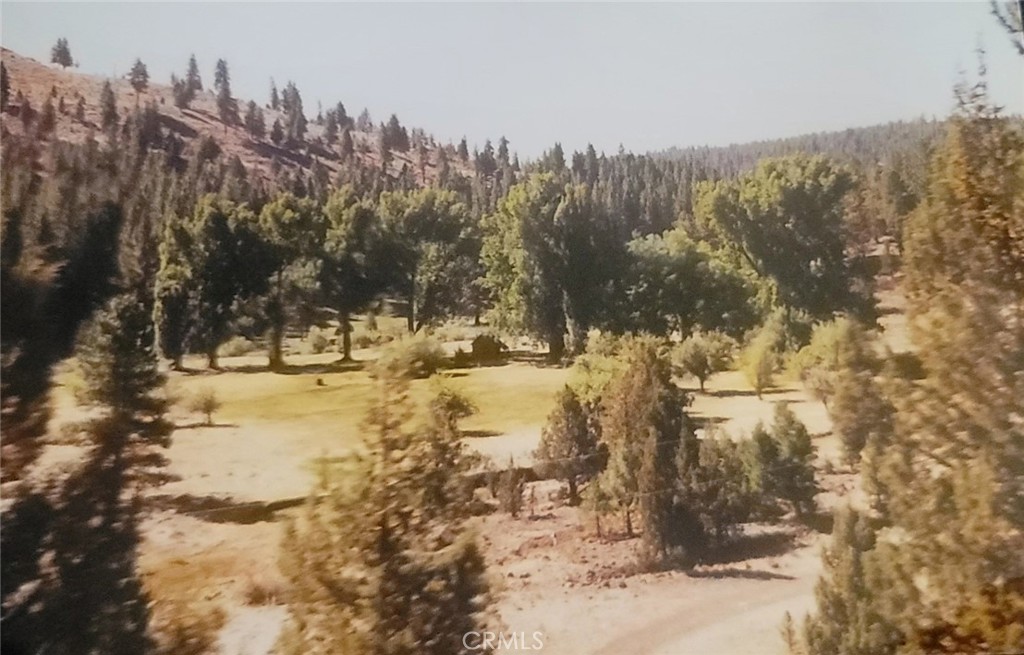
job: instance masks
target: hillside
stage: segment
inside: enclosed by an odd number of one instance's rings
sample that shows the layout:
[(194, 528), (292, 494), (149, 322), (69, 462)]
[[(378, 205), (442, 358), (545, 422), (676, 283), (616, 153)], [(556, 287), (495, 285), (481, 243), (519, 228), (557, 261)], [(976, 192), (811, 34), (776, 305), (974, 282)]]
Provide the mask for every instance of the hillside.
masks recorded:
[(942, 134), (945, 128), (945, 121), (922, 119), (907, 121), (896, 121), (878, 125), (827, 132), (817, 132), (791, 137), (719, 146), (672, 147), (650, 154), (658, 159), (700, 162), (726, 176), (752, 169), (760, 159), (800, 153), (821, 154), (862, 165), (889, 164), (907, 164), (915, 161), (922, 162), (927, 159), (929, 149)]
[[(122, 122), (137, 109), (151, 103), (157, 107), (164, 130), (182, 140), (187, 145), (204, 137), (213, 137), (227, 158), (238, 157), (248, 170), (265, 178), (270, 176), (275, 159), (281, 167), (308, 169), (316, 162), (322, 163), (332, 177), (343, 165), (344, 160), (338, 142), (331, 146), (324, 141), (324, 126), (313, 120), (309, 122), (305, 143), (298, 149), (275, 145), (268, 138), (257, 140), (249, 135), (243, 125), (228, 125), (221, 121), (217, 113), (216, 98), (210, 84), (198, 94), (187, 110), (175, 107), (172, 86), (151, 79), (148, 89), (137, 98), (128, 79), (108, 79), (115, 93), (119, 117)], [(58, 108), (63, 100), (64, 111), (57, 111), (55, 128), (50, 138), (79, 143), (92, 135), (99, 139), (106, 139), (101, 128), (100, 95), (106, 78), (40, 62), (3, 47), (2, 59), (10, 80), (10, 102), (0, 117), (4, 136), (24, 136), (25, 129), (20, 118), (20, 97), (26, 97), (35, 117), (50, 95)], [(442, 145), (421, 131), (413, 130), (412, 146), (406, 151), (393, 150), (388, 169), (389, 176), (398, 177), (407, 166), (419, 184), (428, 185), (437, 179), (439, 151), (442, 147), (447, 150), (449, 164), (455, 171), (468, 172), (468, 166), (459, 159), (451, 145)], [(353, 127), (354, 163), (359, 168), (380, 171), (379, 126), (364, 131)], [(259, 102), (268, 131), (275, 120), (285, 121), (285, 114)], [(84, 99), (84, 120), (77, 119), (74, 111), (80, 98)], [(421, 140), (425, 147), (426, 160), (421, 163), (417, 145)], [(249, 99), (236, 98), (241, 113)]]

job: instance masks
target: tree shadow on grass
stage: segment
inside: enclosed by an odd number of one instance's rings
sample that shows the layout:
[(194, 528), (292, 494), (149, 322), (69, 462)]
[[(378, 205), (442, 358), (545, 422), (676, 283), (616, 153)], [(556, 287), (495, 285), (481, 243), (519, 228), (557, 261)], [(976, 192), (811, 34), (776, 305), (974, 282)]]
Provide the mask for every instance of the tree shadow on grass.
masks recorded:
[(488, 438), (502, 436), (504, 433), (491, 430), (462, 430), (461, 433), (463, 437), (470, 438)]
[(264, 373), (269, 372), (284, 375), (324, 374), (350, 372), (363, 370), (367, 362), (352, 360), (338, 360), (333, 362), (304, 364), (289, 364), (273, 369), (266, 364), (233, 366), (223, 367), (220, 371), (236, 373)]
[[(752, 390), (726, 389), (724, 390), (714, 390), (705, 392), (706, 395), (718, 398), (747, 397), (757, 397), (756, 391)], [(791, 390), (783, 389), (768, 389), (761, 392), (761, 398), (768, 396), (787, 393)]]

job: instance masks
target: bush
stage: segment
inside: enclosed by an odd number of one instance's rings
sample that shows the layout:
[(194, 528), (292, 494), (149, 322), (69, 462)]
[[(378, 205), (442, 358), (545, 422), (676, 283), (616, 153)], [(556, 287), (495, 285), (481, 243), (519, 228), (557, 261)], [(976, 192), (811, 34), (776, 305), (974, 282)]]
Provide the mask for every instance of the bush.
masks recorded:
[(222, 405), (215, 392), (212, 388), (207, 387), (198, 390), (189, 402), (188, 407), (189, 411), (204, 415), (205, 419), (205, 423), (208, 427), (213, 424), (213, 415)]
[(243, 598), (246, 605), (254, 606), (267, 605), (276, 605), (282, 603), (285, 591), (285, 586), (283, 581), (277, 577), (261, 575), (259, 576), (249, 576), (243, 588)]
[(310, 352), (314, 354), (320, 354), (326, 351), (330, 345), (330, 340), (327, 335), (326, 331), (314, 326), (310, 330), (306, 339)]
[(257, 350), (257, 345), (253, 342), (243, 336), (235, 336), (230, 339), (221, 346), (219, 350), (222, 357), (236, 357), (245, 355)]
[(525, 485), (525, 477), (522, 471), (516, 467), (510, 456), (507, 470), (498, 473), (496, 495), (500, 509), (516, 519), (522, 510)]
[(476, 362), (480, 363), (493, 362), (502, 359), (509, 350), (508, 346), (496, 336), (491, 334), (482, 334), (473, 339), (471, 346), (472, 359)]
[(375, 366), (378, 370), (386, 370), (415, 378), (428, 378), (449, 363), (444, 348), (433, 338), (424, 335), (416, 335), (387, 344)]

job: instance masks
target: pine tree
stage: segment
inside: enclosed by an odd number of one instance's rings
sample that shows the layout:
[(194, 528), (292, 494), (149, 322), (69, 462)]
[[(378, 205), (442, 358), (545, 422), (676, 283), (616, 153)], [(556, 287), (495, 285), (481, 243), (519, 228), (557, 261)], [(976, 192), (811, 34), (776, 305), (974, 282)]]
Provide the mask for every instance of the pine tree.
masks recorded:
[(277, 118), (272, 125), (270, 133), (270, 138), (273, 144), (278, 146), (281, 145), (284, 139), (284, 132), (279, 120)]
[(846, 462), (853, 464), (860, 459), (861, 452), (871, 439), (876, 439), (880, 445), (889, 442), (891, 438), (893, 414), (894, 410), (876, 378), (878, 365), (862, 328), (852, 323), (845, 332), (839, 346), (835, 386), (829, 411), (835, 433), (840, 437)]
[(367, 108), (364, 108), (358, 117), (355, 125), (356, 129), (362, 132), (368, 132), (372, 130), (373, 122), (370, 114)]
[(86, 384), (78, 391), (79, 400), (85, 404), (107, 408), (117, 421), (135, 421), (159, 418), (165, 409), (165, 401), (159, 394), (165, 379), (158, 369), (156, 356), (153, 349), (153, 327), (150, 317), (141, 302), (129, 294), (114, 297), (81, 331), (76, 348), (77, 362)]
[(568, 499), (571, 506), (579, 503), (579, 484), (599, 471), (601, 464), (596, 435), (588, 411), (571, 388), (567, 385), (557, 394), (555, 407), (549, 415), (541, 437), (540, 443), (534, 455), (534, 459), (545, 473), (566, 482), (568, 489)]
[(0, 63), (0, 110), (5, 110), (9, 101), (10, 91), (10, 83), (6, 67), (1, 61)]
[(149, 76), (148, 71), (145, 65), (140, 59), (137, 58), (129, 74), (129, 81), (136, 93), (136, 107), (138, 107), (139, 101), (139, 95), (147, 90), (148, 86)]
[(118, 114), (116, 100), (112, 87), (108, 81), (105, 81), (100, 94), (100, 104), (101, 124), (104, 129), (110, 129), (117, 126), (118, 120)]
[(218, 113), (221, 120), (225, 125), (225, 130), (228, 125), (233, 125), (239, 122), (237, 101), (232, 96), (230, 85), (230, 77), (227, 62), (223, 59), (219, 59), (216, 64), (214, 86), (217, 92), (217, 103)]
[(355, 152), (353, 138), (350, 129), (346, 129), (342, 132), (341, 139), (341, 155), (343, 159), (348, 160), (353, 156)]
[(75, 112), (75, 119), (80, 122), (85, 122), (86, 115), (85, 114), (85, 100), (83, 96), (79, 96), (76, 103)]
[(249, 101), (244, 120), (244, 124), (246, 129), (253, 138), (260, 140), (264, 137), (266, 132), (263, 113), (254, 101)]
[(51, 62), (59, 65), (63, 68), (74, 65), (68, 42), (66, 38), (59, 38), (51, 51)]
[(457, 430), (437, 429), (451, 418), (432, 411), (432, 422), (416, 434), (402, 429), (410, 414), (407, 379), (401, 371), (377, 370), (379, 395), (366, 417), (367, 444), (362, 455), (351, 459), (347, 471), (335, 475), (325, 470), (319, 487), (328, 499), (309, 503), (303, 523), (290, 526), (284, 538), (281, 569), (292, 582), (289, 603), (291, 618), (278, 647), (285, 654), (318, 655), (343, 651), (349, 653), (468, 655), (474, 651), (464, 639), (469, 632), (480, 629), (487, 591), (483, 558), (464, 526), (465, 503), (439, 502), (435, 492), (465, 472), (470, 461), (458, 456)]
[[(990, 105), (983, 82), (970, 89), (958, 89), (961, 107), (949, 124), (946, 141), (934, 156), (929, 183), (919, 208), (909, 216), (904, 232), (904, 267), (911, 332), (925, 377), (897, 388), (892, 440), (880, 448), (869, 442), (871, 470), (885, 494), (873, 548), (863, 559), (867, 586), (848, 594), (847, 611), (832, 612), (828, 597), (818, 599), (818, 615), (809, 620), (808, 635), (811, 655), (837, 652), (835, 643), (869, 644), (861, 652), (1005, 652), (1018, 648), (1024, 636), (1024, 589), (1019, 582), (1024, 576), (1024, 446), (1024, 428), (1016, 418), (1024, 392), (1020, 362), (1024, 360), (1024, 337), (1019, 324), (1024, 311), (1024, 213), (1024, 134)], [(874, 639), (871, 624), (888, 626), (883, 639)], [(884, 621), (862, 621), (865, 615), (884, 617)], [(839, 637), (819, 640), (815, 631)]]
[(203, 86), (197, 62), (194, 54), (192, 54), (189, 61), (185, 81), (187, 87), (193, 95), (203, 91)]
[(37, 128), (41, 135), (49, 134), (55, 128), (56, 122), (56, 115), (53, 103), (51, 98), (48, 97), (42, 108)]
[(469, 163), (469, 153), (468, 148), (467, 141), (464, 136), (460, 141), (457, 148), (457, 152), (458, 156), (463, 163)]
[(270, 98), (270, 102), (269, 104), (270, 108), (276, 111), (280, 108), (280, 98), (277, 86), (272, 77), (271, 79)]
[(333, 111), (329, 111), (326, 116), (324, 128), (324, 136), (325, 140), (329, 145), (333, 145), (337, 140), (339, 131), (337, 119)]

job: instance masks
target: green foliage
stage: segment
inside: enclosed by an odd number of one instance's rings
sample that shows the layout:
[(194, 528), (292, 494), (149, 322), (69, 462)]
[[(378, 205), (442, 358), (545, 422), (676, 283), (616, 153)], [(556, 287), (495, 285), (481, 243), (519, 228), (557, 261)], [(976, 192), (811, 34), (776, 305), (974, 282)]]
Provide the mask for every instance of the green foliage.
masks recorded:
[(920, 381), (893, 380), (895, 408), (889, 442), (869, 438), (865, 457), (878, 517), (862, 550), (867, 550), (853, 574), (835, 575), (851, 567), (827, 566), (816, 615), (808, 621), (808, 641), (811, 654), (842, 652), (844, 644), (865, 645), (846, 652), (1000, 652), (1019, 648), (1024, 566), (1019, 554), (1024, 546), (1024, 433), (1017, 417), (1024, 391), (1021, 369), (1024, 347), (1019, 318), (1024, 308), (1024, 230), (1024, 139), (1019, 126), (1000, 117), (987, 100), (983, 84), (960, 91), (961, 110), (950, 123), (947, 139), (933, 161), (931, 178), (921, 204), (905, 223), (905, 265), (909, 323), (924, 375)]
[(567, 385), (556, 396), (555, 408), (551, 412), (543, 429), (540, 443), (533, 456), (543, 474), (565, 481), (568, 488), (568, 500), (571, 505), (579, 504), (578, 487), (598, 472), (603, 464), (598, 446), (597, 424), (591, 415), (591, 408), (584, 406), (571, 388)]
[(626, 320), (632, 329), (667, 335), (675, 330), (685, 335), (696, 327), (706, 330), (721, 330), (738, 336), (755, 324), (759, 313), (755, 298), (756, 284), (750, 276), (726, 260), (721, 253), (691, 239), (684, 229), (678, 227), (659, 235), (649, 235), (629, 242), (630, 272), (626, 299), (629, 316)]
[(465, 524), (466, 501), (444, 495), (469, 471), (469, 460), (462, 458), (458, 432), (429, 423), (417, 433), (403, 429), (410, 415), (406, 378), (382, 371), (376, 400), (366, 416), (366, 446), (348, 460), (342, 472), (325, 471), (317, 491), (327, 496), (322, 501), (313, 496), (301, 521), (289, 526), (282, 545), (281, 569), (290, 583), (287, 601), (291, 619), (279, 641), (280, 652), (312, 655), (331, 653), (426, 653), (444, 655), (472, 653), (462, 644), (465, 633), (481, 629), (487, 595), (484, 560)]
[(431, 337), (421, 333), (405, 337), (387, 344), (374, 364), (376, 370), (401, 372), (414, 378), (428, 378), (448, 365), (448, 358), (441, 344)]
[(62, 37), (58, 39), (56, 43), (51, 50), (51, 62), (60, 65), (63, 69), (74, 64), (67, 39)]
[(697, 332), (688, 337), (673, 350), (673, 364), (680, 370), (698, 379), (701, 391), (703, 391), (705, 382), (711, 375), (728, 369), (737, 347), (736, 342), (724, 334), (717, 332)]
[(149, 76), (148, 71), (145, 65), (140, 59), (136, 59), (129, 73), (129, 81), (137, 96), (147, 90), (149, 81)]
[(601, 475), (601, 488), (624, 515), (627, 533), (632, 533), (634, 512), (643, 526), (641, 560), (645, 565), (654, 566), (665, 562), (686, 546), (685, 527), (679, 524), (673, 498), (677, 479), (676, 460), (678, 451), (693, 452), (689, 460), (694, 460), (698, 444), (691, 424), (684, 410), (690, 399), (671, 381), (671, 368), (660, 342), (652, 338), (642, 338), (631, 342), (621, 355), (626, 365), (612, 380), (603, 399), (600, 427), (602, 439), (608, 448), (608, 465)]
[(838, 348), (838, 371), (834, 376), (833, 401), (829, 409), (834, 432), (838, 435), (843, 446), (844, 458), (850, 463), (857, 462), (864, 447), (873, 439), (881, 445), (891, 442), (894, 409), (877, 378), (879, 364), (865, 333), (857, 324), (850, 324)]
[(803, 310), (820, 318), (851, 307), (850, 274), (844, 253), (845, 241), (843, 230), (844, 197), (854, 186), (850, 172), (835, 166), (822, 157), (791, 156), (760, 161), (753, 172), (742, 176), (737, 180), (703, 184), (695, 208), (698, 220), (743, 262), (759, 275), (772, 279), (778, 292), (778, 299), (783, 305)]
[(710, 434), (701, 439), (696, 461), (692, 450), (681, 452), (676, 462), (679, 475), (678, 492), (679, 516), (676, 520), (681, 524), (691, 561), (734, 538), (740, 524), (748, 520), (757, 507), (757, 494), (750, 488), (743, 447), (725, 435)]
[(165, 377), (159, 372), (153, 346), (153, 329), (150, 317), (141, 302), (129, 294), (114, 297), (81, 329), (75, 350), (78, 367), (85, 384), (78, 392), (79, 402), (108, 409), (117, 420), (146, 421), (160, 418), (166, 407), (161, 392)]
[(493, 317), (497, 327), (515, 332), (527, 332), (543, 339), (549, 344), (549, 358), (561, 360), (568, 336), (570, 351), (580, 353), (587, 330), (601, 321), (601, 308), (608, 300), (606, 291), (616, 272), (616, 263), (622, 259), (614, 243), (603, 238), (611, 233), (607, 214), (582, 185), (563, 186), (551, 174), (538, 174), (512, 187), (493, 213), (485, 218), (481, 257), (486, 270), (485, 283), (494, 300)]
[(381, 195), (378, 204), (382, 234), (382, 255), (389, 263), (386, 280), (388, 287), (406, 301), (408, 330), (414, 333), (431, 322), (451, 316), (464, 304), (463, 294), (476, 274), (476, 263), (479, 251), (479, 238), (468, 207), (455, 192), (432, 189), (408, 192), (388, 192)]
[(809, 433), (785, 403), (778, 403), (775, 407), (774, 421), (770, 431), (759, 423), (746, 444), (744, 457), (749, 488), (769, 503), (779, 500), (786, 502), (799, 517), (811, 512), (816, 508), (814, 498), (818, 490), (815, 480), (813, 464), (814, 450)]
[(216, 104), (219, 118), (226, 126), (239, 123), (237, 100), (232, 96), (230, 84), (230, 76), (226, 60), (220, 59), (216, 62), (214, 87), (217, 94)]
[(514, 460), (510, 457), (507, 467), (498, 473), (496, 488), (496, 496), (499, 508), (513, 518), (517, 518), (522, 511), (525, 486), (525, 477), (522, 470), (515, 465)]

